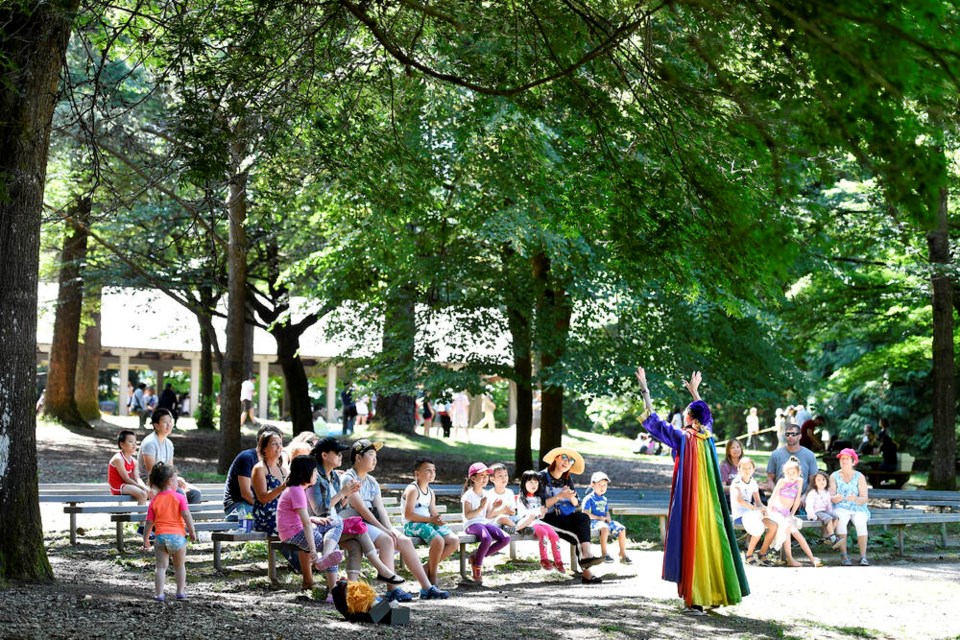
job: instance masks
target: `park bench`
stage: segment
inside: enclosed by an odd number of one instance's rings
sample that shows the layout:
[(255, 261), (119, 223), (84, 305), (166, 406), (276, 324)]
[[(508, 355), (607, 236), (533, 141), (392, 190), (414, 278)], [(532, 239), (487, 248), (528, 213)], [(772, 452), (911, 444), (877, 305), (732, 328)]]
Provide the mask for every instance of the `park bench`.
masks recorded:
[[(227, 523), (224, 519), (222, 502), (205, 502), (188, 505), (197, 530), (210, 530), (214, 531), (234, 528), (237, 523)], [(147, 506), (135, 505), (122, 505), (123, 512), (110, 511), (110, 519), (116, 526), (116, 545), (118, 551), (124, 552), (124, 524), (129, 523), (142, 523), (146, 521)], [(214, 521), (219, 520), (223, 526), (219, 526), (208, 522), (203, 528), (198, 527), (201, 521)], [(79, 512), (84, 513), (99, 512), (104, 507), (92, 507)]]
[[(897, 533), (897, 544), (899, 556), (903, 557), (904, 537), (906, 527), (919, 524), (941, 524), (941, 543), (946, 546), (946, 524), (960, 522), (960, 513), (936, 513), (926, 512), (914, 509), (872, 509), (868, 527), (895, 528)], [(822, 528), (822, 523), (818, 520), (811, 521), (803, 519), (803, 528)], [(734, 524), (736, 529), (743, 530), (742, 524)]]
[[(107, 483), (69, 483), (39, 484), (39, 503), (65, 503), (64, 512), (69, 515), (69, 528), (70, 544), (77, 545), (77, 515), (103, 513), (107, 514), (128, 512), (127, 503), (135, 503), (134, 499), (127, 495), (112, 495)], [(196, 485), (201, 492), (219, 497), (222, 493), (223, 485)], [(134, 510), (143, 509), (145, 514), (146, 508), (133, 504)]]
[(870, 490), (869, 495), (870, 499), (883, 500), (889, 501), (891, 507), (924, 506), (937, 507), (942, 511), (948, 509), (960, 509), (960, 491), (947, 491), (925, 490)]

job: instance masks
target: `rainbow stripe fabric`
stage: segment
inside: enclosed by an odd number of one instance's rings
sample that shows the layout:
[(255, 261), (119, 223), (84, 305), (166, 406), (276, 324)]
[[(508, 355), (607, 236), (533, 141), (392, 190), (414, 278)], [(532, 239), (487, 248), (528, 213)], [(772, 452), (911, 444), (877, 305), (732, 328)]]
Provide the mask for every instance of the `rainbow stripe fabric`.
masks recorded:
[(676, 429), (653, 413), (644, 422), (644, 426), (652, 436), (673, 449), (675, 464), (664, 554), (663, 579), (677, 583), (679, 595), (687, 605), (716, 606), (736, 604), (750, 593), (736, 541), (736, 537), (720, 475), (717, 455), (709, 425), (699, 433), (690, 428)]

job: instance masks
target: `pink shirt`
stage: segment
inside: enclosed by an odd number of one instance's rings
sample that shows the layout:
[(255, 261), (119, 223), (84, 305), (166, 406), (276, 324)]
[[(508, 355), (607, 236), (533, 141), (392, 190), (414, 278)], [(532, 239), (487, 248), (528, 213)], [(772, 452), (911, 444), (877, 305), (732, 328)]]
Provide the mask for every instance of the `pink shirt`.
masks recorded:
[(278, 501), (276, 517), (278, 533), (281, 540), (288, 540), (304, 529), (297, 509), (308, 509), (308, 504), (306, 494), (303, 486), (292, 486), (286, 488), (282, 493)]
[(831, 501), (831, 497), (828, 491), (814, 491), (808, 492), (805, 503), (805, 509), (808, 520), (817, 520), (816, 513), (821, 512), (833, 513), (833, 506)]

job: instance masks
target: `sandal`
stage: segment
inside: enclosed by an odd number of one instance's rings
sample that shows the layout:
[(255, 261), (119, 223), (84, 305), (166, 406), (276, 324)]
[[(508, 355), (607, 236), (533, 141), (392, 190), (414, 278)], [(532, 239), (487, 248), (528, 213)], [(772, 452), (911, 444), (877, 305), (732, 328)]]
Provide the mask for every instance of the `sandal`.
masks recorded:
[(603, 582), (602, 578), (598, 576), (591, 576), (590, 578), (582, 577), (581, 580), (583, 584), (599, 584)]
[(401, 584), (406, 581), (396, 573), (391, 576), (384, 576), (378, 573), (376, 577), (376, 580), (384, 582), (388, 584), (395, 585)]
[(823, 565), (822, 561), (818, 558), (814, 557), (811, 562), (812, 566), (815, 568), (822, 567)]

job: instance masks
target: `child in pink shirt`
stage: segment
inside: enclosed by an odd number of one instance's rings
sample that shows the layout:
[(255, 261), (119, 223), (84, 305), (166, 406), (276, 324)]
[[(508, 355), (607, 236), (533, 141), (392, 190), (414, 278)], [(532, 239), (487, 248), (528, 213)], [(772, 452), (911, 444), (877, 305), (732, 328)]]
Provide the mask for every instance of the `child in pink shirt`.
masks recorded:
[[(286, 487), (279, 499), (276, 514), (278, 534), (283, 542), (297, 546), (299, 550), (303, 589), (310, 589), (314, 586), (312, 569), (315, 567), (318, 571), (330, 570), (340, 563), (343, 557), (342, 552), (337, 548), (344, 524), (339, 518), (311, 518), (308, 514), (308, 503), (305, 489), (313, 485), (317, 480), (317, 462), (312, 456), (301, 455), (292, 460)], [(322, 555), (318, 554), (318, 547), (322, 549)]]

